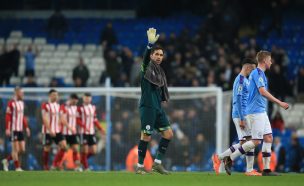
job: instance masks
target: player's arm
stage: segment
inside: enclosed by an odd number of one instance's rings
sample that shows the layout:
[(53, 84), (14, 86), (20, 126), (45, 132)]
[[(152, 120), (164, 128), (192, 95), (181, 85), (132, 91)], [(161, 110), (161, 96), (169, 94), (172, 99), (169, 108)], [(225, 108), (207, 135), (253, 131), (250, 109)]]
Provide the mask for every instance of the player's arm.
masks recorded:
[(5, 129), (5, 132), (6, 136), (10, 136), (11, 127), (12, 117), (12, 110), (13, 108), (11, 100), (10, 103), (9, 101), (7, 107), (6, 111), (5, 124), (6, 131)]
[(147, 31), (148, 44), (146, 49), (144, 53), (142, 67), (142, 72), (146, 72), (145, 71), (150, 61), (150, 57), (151, 49), (156, 41), (158, 40), (159, 36), (159, 34), (156, 35), (156, 29), (152, 28), (149, 28)]
[(100, 124), (97, 118), (96, 112), (95, 110), (94, 117), (94, 124), (98, 129), (101, 133), (101, 134), (105, 134), (105, 130), (103, 128)]
[(240, 118), (240, 126), (243, 130), (245, 126), (244, 112), (245, 113), (243, 105), (244, 104), (243, 101), (243, 88), (244, 84), (243, 80), (241, 80), (237, 90), (236, 105), (237, 110)]
[(258, 89), (259, 93), (270, 101), (277, 104), (283, 108), (286, 109), (290, 108), (288, 107), (290, 106), (286, 103), (279, 100), (273, 96), (272, 96), (270, 92), (269, 92), (264, 88), (266, 87), (265, 83), (263, 79), (263, 77), (261, 77), (259, 73), (255, 72), (257, 73), (253, 74), (253, 80)]
[(290, 107), (289, 106), (286, 102), (283, 102), (276, 98), (269, 92), (263, 87), (260, 87), (259, 89), (259, 93), (263, 96), (265, 97), (270, 101), (277, 104), (286, 110)]
[(42, 108), (42, 120), (43, 124), (49, 132), (51, 136), (55, 136), (55, 134), (51, 129), (49, 118), (49, 114), (48, 110), (45, 103), (44, 105), (43, 103)]
[(24, 115), (23, 120), (23, 125), (26, 130), (27, 136), (30, 137), (31, 133), (28, 123), (28, 120)]

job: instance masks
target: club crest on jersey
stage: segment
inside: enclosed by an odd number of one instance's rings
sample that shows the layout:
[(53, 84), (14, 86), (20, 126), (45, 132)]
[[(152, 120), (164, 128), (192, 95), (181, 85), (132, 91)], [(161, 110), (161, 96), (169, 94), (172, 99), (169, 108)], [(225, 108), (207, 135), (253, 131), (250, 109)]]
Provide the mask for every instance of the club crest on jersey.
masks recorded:
[(263, 82), (263, 78), (261, 77), (260, 76), (259, 80), (262, 84)]
[(238, 89), (239, 93), (240, 92), (243, 90), (242, 86), (239, 86)]
[(151, 128), (150, 125), (147, 125), (146, 128), (148, 130), (152, 129)]

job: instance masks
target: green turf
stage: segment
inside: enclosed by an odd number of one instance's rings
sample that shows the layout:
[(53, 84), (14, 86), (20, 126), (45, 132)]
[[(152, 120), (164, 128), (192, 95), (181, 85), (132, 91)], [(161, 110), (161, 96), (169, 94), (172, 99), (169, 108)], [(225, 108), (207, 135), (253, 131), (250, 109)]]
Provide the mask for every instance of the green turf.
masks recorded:
[(72, 186), (89, 186), (93, 185), (104, 186), (122, 186), (126, 185), (131, 186), (158, 186), (156, 185), (165, 186), (169, 185), (176, 186), (190, 186), (194, 185), (205, 186), (220, 186), (224, 185), (231, 186), (260, 186), (264, 185), (271, 186), (297, 186), (304, 185), (304, 174), (285, 174), (279, 177), (248, 177), (241, 174), (234, 174), (230, 176), (223, 174), (216, 176), (212, 173), (174, 173), (168, 176), (158, 175), (159, 174), (147, 175), (136, 175), (132, 173), (118, 172), (85, 172), (81, 173), (77, 172), (43, 172), (37, 171), (33, 172), (29, 171), (21, 172), (6, 172), (0, 171), (0, 186), (57, 186), (61, 185)]

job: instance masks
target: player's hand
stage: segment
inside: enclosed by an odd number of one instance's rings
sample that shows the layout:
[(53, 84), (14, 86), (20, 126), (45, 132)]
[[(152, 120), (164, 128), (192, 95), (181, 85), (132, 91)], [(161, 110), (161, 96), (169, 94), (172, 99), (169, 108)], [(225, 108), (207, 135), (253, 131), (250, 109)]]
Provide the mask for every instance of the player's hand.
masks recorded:
[(73, 134), (76, 134), (77, 132), (75, 128), (72, 128), (71, 131)]
[(52, 137), (56, 137), (56, 135), (52, 130), (50, 133), (51, 138)]
[(288, 103), (284, 102), (280, 102), (280, 104), (279, 105), (286, 110), (290, 107), (289, 106)]
[(8, 138), (11, 134), (10, 129), (6, 129), (5, 132), (5, 133)]
[(152, 28), (149, 28), (147, 31), (148, 42), (151, 44), (153, 44), (158, 40), (159, 36), (159, 34), (156, 35), (156, 29)]
[(245, 121), (244, 120), (240, 120), (240, 124), (239, 125), (241, 129), (245, 129)]
[(29, 128), (28, 128), (26, 128), (26, 133), (29, 138), (31, 134), (31, 132)]

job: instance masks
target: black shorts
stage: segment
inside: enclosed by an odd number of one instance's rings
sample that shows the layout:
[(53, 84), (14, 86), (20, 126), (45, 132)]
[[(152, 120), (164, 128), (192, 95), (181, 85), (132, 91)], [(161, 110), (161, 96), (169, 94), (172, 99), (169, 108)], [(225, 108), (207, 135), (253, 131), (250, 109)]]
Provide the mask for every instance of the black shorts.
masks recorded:
[(81, 145), (88, 145), (90, 146), (95, 145), (97, 140), (96, 141), (96, 137), (95, 135), (91, 135), (81, 134), (80, 137), (80, 141)]
[(15, 141), (24, 141), (24, 136), (23, 132), (17, 131), (12, 131), (10, 139), (10, 141), (14, 142)]
[(68, 145), (72, 145), (79, 144), (79, 140), (78, 135), (65, 135), (65, 138)]
[(56, 133), (56, 136), (55, 137), (51, 137), (51, 135), (49, 134), (43, 134), (44, 136), (43, 135), (43, 140), (42, 144), (45, 145), (51, 145), (53, 141), (54, 143), (55, 141), (56, 145), (60, 144), (58, 143), (64, 140), (62, 133)]

